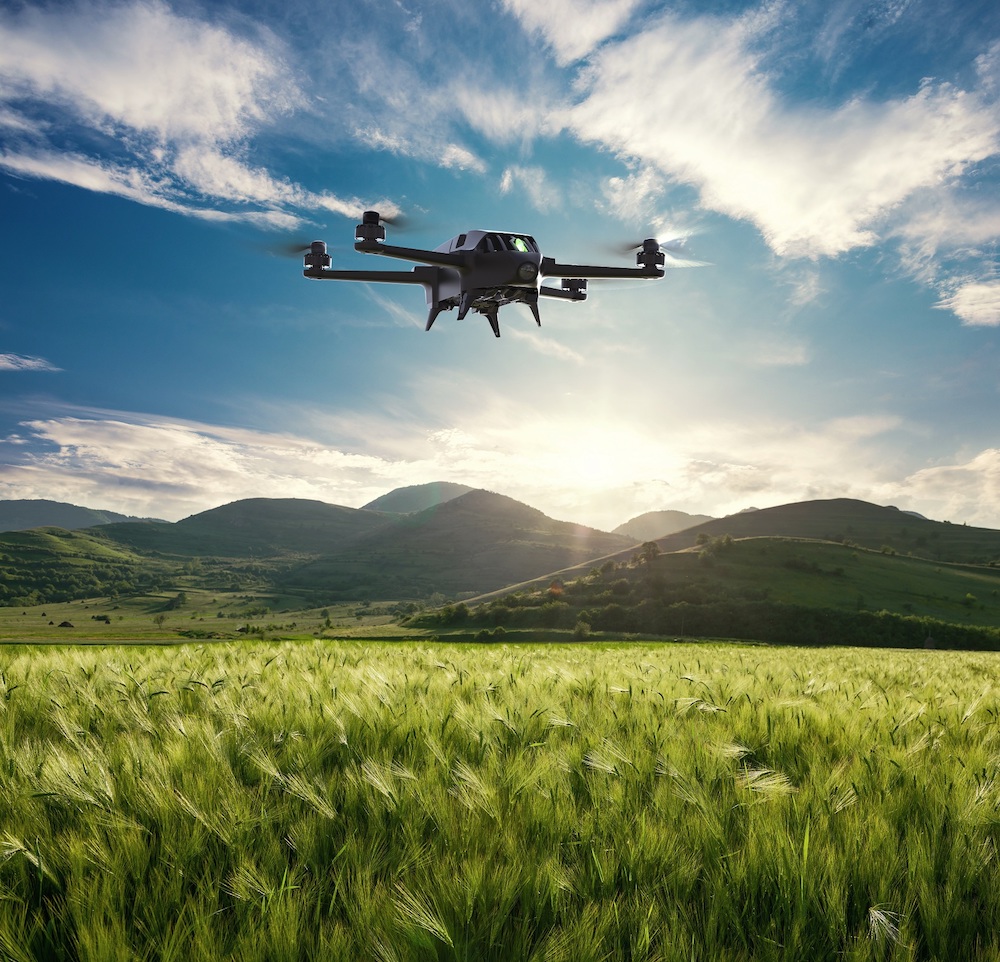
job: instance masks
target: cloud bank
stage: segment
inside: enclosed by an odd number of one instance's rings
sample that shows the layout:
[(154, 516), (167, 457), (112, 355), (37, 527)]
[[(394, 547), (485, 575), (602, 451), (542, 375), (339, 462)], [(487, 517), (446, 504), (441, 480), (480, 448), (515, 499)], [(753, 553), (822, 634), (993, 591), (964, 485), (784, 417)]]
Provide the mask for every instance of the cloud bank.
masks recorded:
[[(389, 416), (325, 419), (299, 414), (295, 422), (314, 427), (326, 440), (302, 434), (272, 433), (119, 412), (61, 414), (24, 422), (19, 431), (0, 442), (0, 493), (9, 497), (54, 499), (136, 515), (176, 519), (231, 501), (249, 497), (303, 498), (359, 507), (396, 487), (445, 479), (484, 488), (522, 500), (557, 518), (609, 529), (645, 511), (672, 508), (721, 516), (741, 510), (817, 498), (853, 497), (918, 511), (930, 517), (997, 527), (1000, 523), (1000, 452), (991, 448), (969, 459), (919, 467), (898, 479), (888, 475), (878, 454), (884, 436), (903, 427), (897, 418), (883, 415), (832, 419), (807, 429), (789, 420), (733, 424), (721, 421), (669, 426), (600, 416), (595, 409), (584, 418), (563, 411), (538, 412), (507, 397), (482, 394), (480, 410), (457, 417), (449, 426), (427, 431)], [(352, 433), (370, 436), (381, 430), (382, 444), (364, 449), (349, 440)]]

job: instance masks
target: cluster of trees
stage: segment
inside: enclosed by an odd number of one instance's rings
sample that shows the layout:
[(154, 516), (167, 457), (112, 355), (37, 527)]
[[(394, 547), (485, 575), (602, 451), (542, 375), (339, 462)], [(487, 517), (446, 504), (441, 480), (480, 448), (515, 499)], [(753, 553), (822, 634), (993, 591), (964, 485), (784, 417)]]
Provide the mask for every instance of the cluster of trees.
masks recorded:
[(0, 572), (0, 606), (23, 607), (33, 605), (64, 602), (81, 598), (101, 596), (115, 597), (132, 594), (141, 588), (148, 589), (148, 577), (144, 578), (138, 566), (127, 563), (106, 562), (92, 565), (64, 565), (5, 564)]

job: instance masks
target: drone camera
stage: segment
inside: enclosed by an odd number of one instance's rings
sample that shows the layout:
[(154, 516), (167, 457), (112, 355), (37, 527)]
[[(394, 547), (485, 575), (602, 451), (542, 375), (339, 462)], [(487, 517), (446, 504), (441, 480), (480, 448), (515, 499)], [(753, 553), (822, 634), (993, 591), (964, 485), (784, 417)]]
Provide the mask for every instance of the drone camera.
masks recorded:
[(372, 247), (380, 241), (384, 241), (386, 237), (385, 227), (381, 225), (379, 212), (374, 211), (365, 211), (361, 222), (356, 229), (356, 242), (364, 246)]
[(637, 266), (642, 267), (649, 268), (657, 266), (661, 266), (665, 264), (665, 254), (660, 248), (659, 243), (654, 239), (647, 239), (643, 241), (642, 246), (636, 256), (636, 260)]
[(313, 241), (310, 246), (309, 252), (304, 255), (304, 266), (307, 268), (329, 268), (331, 264), (331, 258), (327, 251), (327, 246), (325, 242), (321, 241)]

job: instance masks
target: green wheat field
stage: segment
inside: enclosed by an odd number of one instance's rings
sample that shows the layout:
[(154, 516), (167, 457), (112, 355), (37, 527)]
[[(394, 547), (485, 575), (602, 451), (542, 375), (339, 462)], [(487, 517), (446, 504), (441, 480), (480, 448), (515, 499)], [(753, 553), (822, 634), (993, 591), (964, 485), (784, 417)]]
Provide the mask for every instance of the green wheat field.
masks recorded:
[(963, 960), (1000, 958), (1000, 663), (997, 654), (674, 644), (504, 646), (317, 641), (313, 642), (93, 648), (6, 646), (0, 649), (0, 957), (9, 960), (498, 960)]

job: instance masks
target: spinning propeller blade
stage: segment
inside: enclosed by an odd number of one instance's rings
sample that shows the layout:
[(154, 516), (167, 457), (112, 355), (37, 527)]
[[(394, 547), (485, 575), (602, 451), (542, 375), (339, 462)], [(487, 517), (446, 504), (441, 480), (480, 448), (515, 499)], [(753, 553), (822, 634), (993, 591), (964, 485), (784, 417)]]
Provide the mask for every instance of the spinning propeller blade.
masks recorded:
[[(684, 234), (657, 241), (659, 248), (665, 255), (664, 267), (671, 268), (707, 266), (708, 262), (701, 261), (691, 258), (688, 244), (691, 234)], [(628, 241), (620, 243), (615, 243), (607, 246), (608, 251), (617, 255), (627, 255), (642, 249), (645, 242), (641, 241), (635, 242)]]
[(309, 251), (312, 241), (301, 238), (294, 238), (285, 240), (260, 243), (259, 248), (268, 253), (278, 256), (293, 258), (300, 257)]

